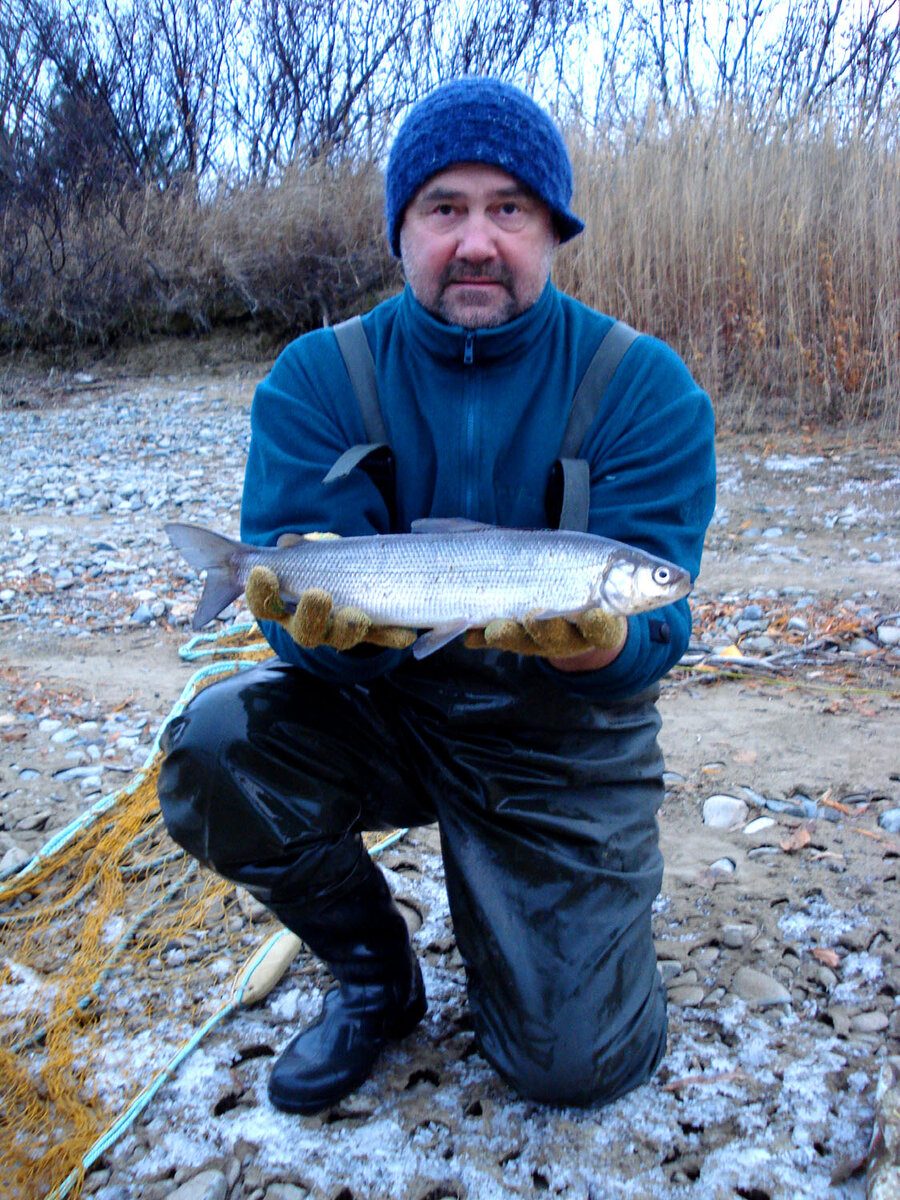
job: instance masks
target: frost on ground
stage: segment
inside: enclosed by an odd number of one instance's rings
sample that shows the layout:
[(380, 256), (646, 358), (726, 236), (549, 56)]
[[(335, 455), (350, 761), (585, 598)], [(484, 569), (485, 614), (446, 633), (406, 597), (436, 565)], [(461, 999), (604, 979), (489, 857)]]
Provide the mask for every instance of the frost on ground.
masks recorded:
[[(900, 934), (896, 902), (900, 838), (888, 823), (900, 804), (897, 679), (900, 655), (900, 447), (842, 431), (719, 440), (719, 502), (694, 595), (695, 644), (660, 696), (668, 790), (660, 819), (667, 870), (654, 922), (660, 966), (671, 999), (668, 1053), (654, 1081), (601, 1112), (557, 1111), (524, 1102), (507, 1089), (475, 1049), (432, 830), (419, 831), (382, 856), (394, 889), (409, 907), (432, 1008), (419, 1030), (384, 1056), (370, 1082), (322, 1118), (289, 1118), (270, 1109), (264, 1091), (273, 1056), (317, 1010), (328, 974), (301, 956), (266, 1002), (219, 1022), (87, 1175), (85, 1191), (101, 1200), (164, 1200), (204, 1167), (215, 1167), (229, 1200), (417, 1200), (508, 1197), (772, 1200), (863, 1196), (876, 1081), (900, 1037)], [(166, 543), (161, 524), (176, 517), (235, 532), (249, 425), (248, 405), (258, 370), (110, 383), (63, 406), (0, 409), (0, 673), (0, 864), (12, 870), (97, 797), (128, 782), (193, 669), (177, 657), (201, 585)], [(117, 1115), (227, 996), (241, 959), (208, 946), (205, 929), (194, 929), (157, 954), (149, 997), (125, 972), (106, 979), (100, 999), (112, 1030), (99, 1058), (75, 1043), (108, 1110)], [(0, 949), (0, 1014), (14, 1042), (26, 1009), (48, 1011), (59, 977), (55, 966), (39, 976), (17, 962)], [(705, 656), (735, 652), (780, 665), (773, 675), (702, 673)], [(704, 801), (721, 794), (747, 802), (744, 825), (719, 831), (703, 824)], [(233, 916), (242, 954), (263, 939), (266, 929)], [(174, 983), (178, 962), (196, 954), (203, 985)], [(113, 947), (122, 929), (111, 921), (102, 946)]]
[[(174, 1163), (196, 1169), (241, 1149), (261, 1182), (288, 1180), (315, 1195), (361, 1197), (463, 1196), (485, 1200), (540, 1194), (609, 1198), (698, 1196), (713, 1200), (742, 1196), (789, 1200), (825, 1196), (860, 1198), (866, 1193), (861, 1175), (832, 1185), (865, 1155), (871, 1118), (869, 1050), (821, 1033), (815, 1022), (786, 1008), (757, 1012), (732, 995), (711, 1006), (671, 1010), (669, 1054), (657, 1079), (599, 1113), (552, 1109), (520, 1100), (506, 1088), (477, 1053), (465, 1015), (462, 969), (448, 944), (449, 920), (438, 855), (415, 841), (411, 851), (422, 873), (388, 874), (425, 920), (413, 937), (423, 961), (431, 1012), (415, 1035), (387, 1052), (373, 1076), (359, 1091), (324, 1116), (304, 1119), (280, 1114), (268, 1105), (264, 1090), (273, 1052), (316, 1010), (324, 974), (287, 976), (264, 1008), (239, 1012), (187, 1059), (144, 1119), (111, 1155), (118, 1181), (158, 1187)], [(819, 927), (838, 915), (819, 904)]]

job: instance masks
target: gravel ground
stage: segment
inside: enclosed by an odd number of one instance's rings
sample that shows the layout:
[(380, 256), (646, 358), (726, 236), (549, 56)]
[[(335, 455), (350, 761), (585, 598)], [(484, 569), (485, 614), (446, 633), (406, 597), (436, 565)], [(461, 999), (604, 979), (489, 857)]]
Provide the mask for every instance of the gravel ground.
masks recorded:
[[(668, 868), (655, 919), (660, 967), (670, 995), (670, 1051), (655, 1081), (601, 1113), (556, 1112), (521, 1102), (499, 1082), (474, 1049), (433, 831), (419, 831), (383, 854), (391, 884), (406, 904), (432, 1002), (428, 1018), (348, 1103), (319, 1119), (289, 1119), (268, 1109), (263, 1088), (271, 1055), (317, 1007), (325, 973), (302, 956), (267, 1003), (218, 1026), (132, 1128), (90, 1171), (84, 1190), (104, 1200), (271, 1200), (522, 1196), (543, 1192), (566, 1197), (863, 1197), (879, 1074), (900, 1047), (900, 953), (896, 899), (900, 845), (900, 755), (897, 750), (900, 649), (900, 454), (897, 446), (823, 430), (761, 440), (722, 438), (719, 500), (694, 603), (695, 644), (662, 692), (668, 792), (660, 824)], [(0, 411), (0, 876), (11, 874), (73, 816), (132, 777), (191, 672), (179, 657), (200, 582), (168, 546), (161, 525), (178, 517), (236, 533), (254, 368), (236, 366), (201, 373), (119, 379), (102, 372), (65, 379), (51, 396), (31, 380)], [(174, 1011), (171, 1023), (128, 1051), (138, 1069), (158, 1069), (186, 1034)], [(15, 1013), (16, 966), (0, 952), (0, 1022)], [(121, 1047), (112, 1045), (95, 1070), (110, 1095), (121, 1095)], [(221, 999), (221, 984), (210, 979), (210, 1006)], [(258, 914), (244, 913), (247, 930), (257, 935)]]

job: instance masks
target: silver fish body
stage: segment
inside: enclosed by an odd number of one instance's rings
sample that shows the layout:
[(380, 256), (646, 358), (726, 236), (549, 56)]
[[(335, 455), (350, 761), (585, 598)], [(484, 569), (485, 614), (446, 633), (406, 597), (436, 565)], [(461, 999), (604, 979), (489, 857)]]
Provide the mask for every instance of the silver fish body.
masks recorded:
[(674, 564), (612, 540), (581, 532), (509, 529), (458, 520), (429, 519), (415, 523), (412, 533), (301, 541), (283, 548), (262, 548), (236, 542), (191, 524), (173, 523), (164, 527), (172, 542), (196, 569), (207, 569), (207, 582), (192, 625), (200, 629), (243, 591), (253, 566), (268, 566), (278, 577), (283, 599), (290, 604), (309, 586), (329, 591), (336, 606), (358, 606), (378, 625), (396, 625), (433, 632), (428, 642), (417, 649), (421, 656), (463, 631), (502, 617), (520, 619), (527, 614), (572, 615), (596, 606), (621, 616), (649, 610), (686, 596), (691, 586), (689, 573)]

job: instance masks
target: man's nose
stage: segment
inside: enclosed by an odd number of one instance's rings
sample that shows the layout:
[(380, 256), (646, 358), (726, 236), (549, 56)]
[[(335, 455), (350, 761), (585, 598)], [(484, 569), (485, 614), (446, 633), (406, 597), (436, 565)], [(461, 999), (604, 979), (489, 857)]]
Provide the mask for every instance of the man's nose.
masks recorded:
[(469, 213), (459, 231), (456, 249), (456, 257), (476, 262), (484, 262), (497, 256), (497, 249), (494, 226), (487, 214), (481, 213)]

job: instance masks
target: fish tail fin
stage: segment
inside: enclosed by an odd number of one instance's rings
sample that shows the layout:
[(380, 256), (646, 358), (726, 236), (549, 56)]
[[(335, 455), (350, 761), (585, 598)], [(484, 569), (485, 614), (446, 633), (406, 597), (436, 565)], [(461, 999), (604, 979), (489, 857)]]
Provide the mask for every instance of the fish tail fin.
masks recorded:
[(170, 540), (194, 569), (207, 571), (202, 594), (192, 621), (192, 628), (197, 631), (214, 618), (242, 593), (243, 589), (237, 578), (235, 554), (245, 548), (241, 543), (196, 525), (178, 522), (165, 524), (164, 529)]

